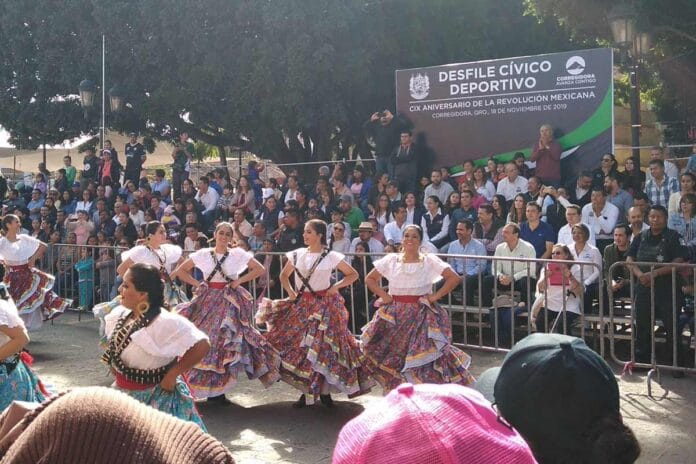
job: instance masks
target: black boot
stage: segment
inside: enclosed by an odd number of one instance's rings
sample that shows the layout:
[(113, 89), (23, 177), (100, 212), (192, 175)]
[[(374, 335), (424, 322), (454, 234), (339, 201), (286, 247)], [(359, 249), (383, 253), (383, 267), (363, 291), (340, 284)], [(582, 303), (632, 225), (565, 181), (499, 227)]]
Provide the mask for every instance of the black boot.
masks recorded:
[(304, 394), (302, 394), (297, 401), (292, 404), (292, 407), (297, 408), (302, 408), (306, 406), (306, 398)]
[(207, 398), (207, 402), (215, 403), (220, 404), (230, 404), (231, 402), (226, 398), (225, 394), (221, 394), (223, 395), (212, 396)]
[(329, 408), (331, 408), (335, 405), (330, 394), (326, 394), (328, 395), (320, 395), (320, 400), (323, 405)]

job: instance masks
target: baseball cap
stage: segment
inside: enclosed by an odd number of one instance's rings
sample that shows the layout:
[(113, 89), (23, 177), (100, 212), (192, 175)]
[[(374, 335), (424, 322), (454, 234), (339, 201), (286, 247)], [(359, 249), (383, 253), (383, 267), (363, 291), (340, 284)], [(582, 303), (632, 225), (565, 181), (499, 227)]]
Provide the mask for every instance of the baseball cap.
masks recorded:
[(81, 187), (81, 186), (80, 182), (75, 181), (72, 185), (72, 187)]
[(518, 430), (533, 446), (538, 455), (549, 456), (572, 453), (583, 454), (588, 447), (582, 438), (601, 418), (614, 415), (620, 416), (619, 407), (620, 398), (618, 386), (613, 372), (605, 361), (581, 339), (565, 335), (534, 333), (518, 342), (507, 354), (501, 366), (489, 369), (480, 376), (475, 387), (490, 401), (495, 404), (502, 417)]
[(489, 402), (478, 391), (455, 384), (424, 384), (414, 385), (405, 382), (377, 403), (369, 406), (358, 416), (347, 423), (340, 432), (332, 459), (332, 464), (398, 464), (511, 463), (532, 463), (536, 462), (526, 442), (513, 428), (501, 421)]
[(354, 198), (353, 195), (349, 194), (344, 194), (340, 196), (340, 201), (346, 201), (352, 203)]

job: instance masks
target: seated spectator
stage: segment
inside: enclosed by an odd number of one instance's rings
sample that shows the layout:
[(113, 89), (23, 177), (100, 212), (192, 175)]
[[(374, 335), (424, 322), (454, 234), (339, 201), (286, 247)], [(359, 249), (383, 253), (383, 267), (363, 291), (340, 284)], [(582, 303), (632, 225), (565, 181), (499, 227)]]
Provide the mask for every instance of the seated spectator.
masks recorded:
[(404, 196), (404, 203), (406, 207), (407, 218), (406, 219), (407, 224), (413, 224), (420, 225), (422, 220), (422, 216), (425, 211), (420, 205), (414, 192), (407, 192)]
[(406, 220), (407, 218), (407, 212), (405, 204), (401, 204), (396, 207), (393, 216), (394, 220), (387, 224), (384, 229), (384, 238), (386, 243), (391, 245), (398, 246), (400, 245), (403, 238), (403, 234), (406, 227), (409, 225)]
[(590, 203), (591, 199), (593, 174), (589, 171), (582, 171), (575, 182), (566, 185), (565, 189), (568, 193), (568, 199), (570, 203), (579, 205), (581, 208)]
[(344, 175), (339, 175), (332, 178), (333, 182), (333, 189), (335, 197), (340, 197), (344, 195), (349, 195), (353, 196), (353, 195), (350, 189), (346, 184), (346, 179)]
[(432, 243), (435, 248), (439, 249), (449, 243), (449, 229), (450, 219), (448, 214), (442, 210), (442, 205), (438, 197), (433, 195), (426, 198), (426, 203), (427, 207), (425, 212), (421, 221), (421, 225), (424, 235), (423, 241)]
[(356, 165), (353, 170), (352, 177), (348, 185), (351, 192), (362, 210), (366, 210), (369, 200), (369, 195), (372, 185), (372, 181), (365, 173), (363, 166)]
[(679, 205), (682, 195), (689, 193), (696, 193), (696, 174), (689, 172), (683, 172), (680, 177), (680, 191), (674, 193), (670, 196), (668, 206), (668, 211), (669, 217), (675, 213), (679, 212)]
[[(533, 290), (535, 286), (536, 265), (533, 261), (531, 263), (507, 260), (512, 258), (536, 259), (536, 253), (533, 246), (520, 238), (520, 227), (514, 223), (508, 223), (502, 228), (503, 242), (496, 247), (494, 256), (500, 258), (509, 258), (494, 261), (492, 275), (485, 277), (483, 284), (483, 306), (491, 306), (494, 297), (505, 292), (509, 292), (511, 288), (521, 293), (522, 301), (529, 302), (528, 286)], [(497, 294), (492, 293), (495, 286), (497, 290)]]
[(95, 229), (93, 222), (89, 220), (88, 212), (83, 210), (78, 210), (77, 215), (69, 217), (66, 229), (67, 227), (68, 232), (73, 232), (76, 236), (76, 245), (85, 245), (89, 236), (92, 234)]
[(634, 193), (634, 201), (633, 206), (639, 208), (643, 215), (644, 221), (647, 223), (649, 210), (651, 205), (650, 204), (649, 199), (646, 193), (642, 191)]
[(358, 232), (358, 236), (352, 240), (349, 250), (349, 253), (354, 253), (358, 243), (363, 242), (367, 243), (372, 253), (383, 253), (384, 247), (381, 242), (373, 237), (374, 227), (370, 222), (363, 222), (359, 225)]
[[(571, 247), (574, 243), (572, 235), (572, 227), (582, 223), (581, 208), (577, 205), (568, 204), (565, 209), (566, 213), (565, 213), (567, 225), (562, 226), (558, 233), (557, 243)], [(593, 230), (588, 227), (589, 232), (590, 230), (590, 235), (588, 242), (591, 246), (596, 246), (596, 243)]]
[(608, 195), (608, 201), (619, 209), (619, 213), (618, 218), (618, 222), (624, 222), (628, 211), (633, 205), (633, 197), (627, 192), (620, 187), (620, 178), (616, 173), (612, 173), (606, 177), (604, 183), (604, 188)]
[(274, 196), (269, 196), (265, 201), (260, 211), (258, 218), (265, 226), (268, 234), (274, 234), (282, 223), (282, 220), (285, 214), (278, 206), (278, 202)]
[(569, 247), (572, 255), (576, 261), (591, 262), (596, 266), (586, 265), (581, 265), (581, 279), (585, 290), (584, 305), (584, 313), (591, 313), (594, 299), (598, 298), (599, 290), (599, 286), (602, 281), (602, 255), (597, 248), (587, 243), (590, 234), (587, 226), (583, 224), (577, 224), (571, 229), (574, 244)]
[(364, 221), (365, 217), (361, 209), (353, 205), (354, 200), (352, 194), (347, 194), (340, 197), (338, 206), (344, 215), (344, 221), (349, 223), (353, 233), (350, 235), (357, 233), (358, 226)]
[(358, 278), (351, 288), (345, 288), (343, 291), (344, 298), (351, 303), (348, 307), (352, 309), (349, 322), (349, 327), (353, 332), (357, 332), (361, 328), (370, 321), (372, 315), (370, 311), (370, 301), (374, 295), (368, 291), (365, 282), (365, 276), (374, 268), (372, 258), (369, 254), (371, 250), (367, 242), (358, 242), (355, 246), (355, 253), (359, 253), (368, 254), (368, 256), (355, 256), (352, 263), (353, 268), (358, 272)]
[[(625, 266), (618, 266), (612, 270), (610, 269), (612, 265), (618, 262), (625, 262), (630, 246), (631, 228), (627, 225), (617, 225), (614, 230), (614, 243), (606, 247), (603, 253), (603, 272), (607, 290), (606, 294), (608, 295), (610, 289), (614, 298), (630, 297), (630, 270)], [(606, 298), (604, 308), (608, 315), (608, 299)]]
[(237, 187), (233, 196), (232, 195), (231, 204), (236, 208), (243, 208), (245, 215), (253, 215), (256, 211), (256, 205), (255, 194), (248, 176), (241, 176), (237, 183)]
[(249, 246), (252, 252), (256, 253), (262, 249), (264, 240), (267, 236), (266, 233), (266, 229), (264, 223), (260, 221), (256, 221), (253, 226), (251, 235), (248, 239)]
[(527, 179), (519, 174), (519, 168), (517, 164), (513, 163), (506, 163), (505, 168), (506, 178), (499, 181), (497, 188), (497, 194), (504, 196), (506, 202), (512, 202), (516, 195), (527, 193), (528, 189), (528, 183)]
[(295, 210), (287, 211), (283, 219), (284, 225), (279, 229), (280, 233), (278, 234), (277, 245), (280, 252), (287, 252), (300, 248), (304, 246), (303, 233), (303, 225), (300, 220), (299, 213)]
[(251, 236), (253, 231), (253, 227), (246, 219), (245, 214), (245, 210), (242, 208), (236, 208), (234, 212), (232, 224), (234, 239), (239, 240), (243, 238), (247, 239)]
[(213, 225), (213, 221), (217, 213), (216, 210), (217, 201), (219, 196), (215, 190), (209, 187), (209, 179), (205, 176), (200, 176), (198, 183), (198, 192), (196, 195), (195, 200), (199, 202), (202, 205), (203, 209), (201, 213), (201, 221), (205, 231), (206, 231)]
[(580, 308), (582, 295), (584, 290), (582, 280), (580, 266), (573, 264), (573, 255), (567, 246), (559, 244), (553, 246), (552, 259), (568, 261), (567, 265), (553, 262), (542, 267), (537, 285), (537, 300), (534, 305), (534, 309), (530, 317), (537, 330), (569, 334), (574, 323), (581, 315)]
[(668, 221), (668, 228), (674, 230), (679, 233), (684, 240), (686, 245), (696, 245), (696, 194), (692, 193), (686, 193), (681, 197), (680, 204), (680, 212), (670, 215)]
[(639, 165), (640, 165), (639, 161), (633, 157), (629, 157), (624, 160), (624, 171), (621, 172), (624, 189), (634, 196), (637, 192), (642, 192), (645, 184), (645, 178), (646, 176), (644, 171), (640, 169)]
[(389, 198), (392, 206), (394, 206), (402, 201), (403, 197), (399, 189), (399, 183), (390, 181), (387, 185), (385, 191)]
[(628, 222), (631, 229), (630, 241), (632, 242), (634, 238), (638, 236), (642, 232), (649, 229), (649, 225), (644, 221), (645, 216), (644, 216), (642, 208), (639, 206), (634, 206), (628, 210)]
[(486, 202), (491, 202), (496, 192), (494, 183), (488, 178), (486, 173), (483, 167), (479, 166), (474, 169), (473, 174), (474, 179), (473, 180), (472, 186), (479, 195), (485, 198)]
[(550, 259), (552, 249), (553, 245), (556, 241), (556, 235), (551, 226), (541, 221), (541, 207), (535, 202), (531, 202), (526, 205), (526, 215), (527, 221), (520, 225), (520, 237), (531, 244), (534, 248), (536, 253), (536, 257), (540, 259)]
[(605, 181), (607, 176), (615, 177), (620, 182), (623, 176), (618, 171), (618, 163), (615, 157), (612, 153), (607, 153), (602, 156), (600, 166), (592, 171), (593, 180), (592, 181), (592, 188), (604, 187)]
[(343, 254), (350, 252), (351, 241), (346, 236), (346, 231), (350, 230), (349, 226), (346, 223), (340, 222), (330, 224), (332, 227), (332, 234), (328, 240), (328, 245), (330, 250), (339, 252)]
[(670, 196), (674, 193), (679, 191), (678, 177), (671, 177), (665, 173), (665, 163), (660, 159), (652, 159), (649, 166), (651, 175), (646, 182), (645, 191), (648, 197), (651, 206), (668, 206)]
[[(440, 199), (440, 204), (446, 204), (449, 196), (454, 190), (450, 184), (442, 181), (442, 175), (439, 169), (433, 169), (430, 177), (431, 183), (425, 188), (424, 193), (425, 200), (427, 203), (427, 198), (434, 195)], [(424, 201), (424, 205), (427, 209), (427, 205)]]
[[(368, 203), (376, 204), (378, 196), (381, 194), (386, 193), (386, 187), (389, 182), (389, 177), (387, 173), (383, 172), (376, 177), (376, 182), (372, 186), (369, 191), (368, 198)], [(366, 211), (367, 206), (365, 206)]]
[(30, 220), (36, 219), (40, 219), (40, 209), (45, 205), (45, 201), (40, 190), (35, 189), (32, 191), (31, 200), (27, 204), (27, 208), (29, 211), (29, 216)]
[[(485, 273), (487, 265), (486, 260), (469, 259), (461, 258), (449, 258), (448, 261), (454, 270), (463, 280), (463, 291), (464, 297), (461, 299), (468, 305), (474, 305), (474, 296), (478, 294), (477, 289), (481, 288), (482, 278)], [(472, 237), (473, 229), (474, 228), (472, 222), (468, 220), (460, 220), (456, 226), (456, 231), (457, 239), (449, 244), (447, 250), (447, 254), (454, 255), (481, 256), (487, 256), (486, 248), (482, 243)], [(452, 291), (454, 292), (462, 285), (461, 285)], [(482, 298), (479, 294), (479, 302)]]
[(506, 223), (512, 222), (517, 224), (521, 224), (526, 221), (526, 198), (524, 194), (517, 194), (514, 198), (510, 209), (506, 219)]
[[(664, 174), (667, 177), (674, 179), (679, 179), (679, 169), (675, 164), (667, 160), (667, 155), (663, 147), (655, 146), (650, 149), (650, 164), (654, 161), (658, 161), (662, 162)], [(650, 180), (654, 180), (655, 176), (650, 168), (646, 174), (645, 181), (646, 188), (647, 190), (647, 185)]]
[(501, 227), (506, 224), (508, 215), (507, 201), (503, 195), (495, 195), (491, 203), (494, 210), (494, 221)]
[(342, 210), (335, 206), (332, 210), (330, 215), (331, 219), (330, 223), (327, 226), (327, 240), (331, 240), (333, 233), (333, 229), (335, 225), (342, 224), (345, 229), (344, 234), (344, 238), (350, 241), (351, 237), (351, 225), (344, 220), (344, 214)]
[(535, 176), (531, 176), (528, 180), (528, 190), (525, 195), (526, 199), (525, 197), (526, 202), (535, 202), (539, 199), (541, 192), (542, 187), (544, 187), (540, 179)]
[(466, 189), (461, 192), (459, 207), (450, 213), (450, 217), (448, 233), (449, 239), (453, 240), (457, 239), (456, 228), (458, 223), (463, 220), (467, 220), (473, 223), (477, 220), (478, 214), (476, 208), (474, 208), (472, 202), (474, 194), (472, 190)]
[(461, 197), (459, 192), (455, 191), (450, 193), (445, 203), (444, 202), (446, 212), (451, 215), (453, 211), (460, 207), (460, 203)]
[(502, 229), (494, 220), (494, 208), (490, 205), (482, 205), (478, 211), (478, 220), (473, 227), (473, 237), (479, 241), (485, 246), (488, 256), (492, 256), (494, 253), (496, 248), (502, 241)]
[(195, 185), (193, 181), (189, 179), (184, 179), (182, 182), (182, 192), (180, 198), (185, 201), (196, 198), (198, 192), (196, 191)]
[(370, 216), (375, 217), (378, 224), (378, 231), (382, 232), (387, 223), (393, 220), (392, 213), (392, 205), (387, 194), (379, 195), (376, 205), (368, 204), (368, 209), (370, 212)]
[(596, 239), (597, 247), (602, 249), (613, 241), (613, 231), (619, 219), (619, 211), (617, 207), (607, 201), (605, 192), (603, 188), (597, 188), (592, 191), (591, 198), (591, 203), (586, 205), (582, 209), (582, 221), (594, 234)]
[(619, 390), (614, 372), (600, 356), (585, 345), (584, 340), (560, 334), (532, 334), (516, 344), (506, 356), (501, 366), (485, 371), (475, 386), (488, 400), (496, 404), (498, 413), (525, 438), (539, 463), (575, 462), (580, 463), (634, 463), (640, 455), (640, 447), (634, 434), (624, 423), (621, 415)]
[(373, 216), (369, 216), (371, 217), (368, 217), (367, 221), (371, 223), (373, 228), (372, 238), (373, 238), (378, 241), (383, 245), (386, 243), (385, 240), (383, 232), (379, 230), (377, 221), (375, 217)]
[(500, 421), (493, 406), (473, 389), (453, 384), (438, 385), (434, 384), (413, 385), (405, 383), (390, 392), (387, 396), (372, 404), (358, 416), (346, 424), (339, 434), (332, 460), (332, 464), (364, 464), (397, 462), (401, 464), (465, 464), (499, 463), (520, 464), (531, 464), (536, 462), (523, 438), (513, 429)]

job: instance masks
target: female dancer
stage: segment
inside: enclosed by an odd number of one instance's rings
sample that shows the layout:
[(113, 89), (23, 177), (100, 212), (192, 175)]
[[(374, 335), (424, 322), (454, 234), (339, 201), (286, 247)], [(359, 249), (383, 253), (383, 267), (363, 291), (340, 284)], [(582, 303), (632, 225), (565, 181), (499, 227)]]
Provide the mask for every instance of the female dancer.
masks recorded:
[[(310, 220), (305, 225), (303, 237), (307, 247), (288, 252), (286, 256), (288, 260), (280, 275), (281, 284), (289, 296), (287, 300), (265, 301), (257, 317), (259, 323), (266, 322), (268, 329), (265, 337), (280, 353), (282, 361), (281, 376), (283, 380), (303, 392), (293, 407), (304, 407), (307, 403), (307, 393), (311, 400), (318, 395), (322, 403), (328, 407), (334, 405), (330, 393), (343, 392), (352, 397), (368, 392), (373, 384), (371, 380), (357, 341), (347, 328), (348, 314), (338, 290), (352, 284), (359, 275), (344, 259), (344, 254), (329, 250), (326, 246), (326, 223), (320, 220)], [(331, 286), (330, 279), (336, 269), (345, 277)], [(295, 287), (290, 286), (289, 277), (295, 272)]]
[[(249, 379), (259, 379), (267, 388), (280, 378), (278, 370), (280, 363), (279, 356), (252, 325), (254, 299), (242, 285), (255, 279), (264, 273), (264, 268), (251, 254), (238, 247), (230, 248), (234, 232), (231, 224), (223, 222), (217, 225), (214, 235), (215, 247), (197, 250), (175, 270), (173, 275), (197, 288), (197, 296), (189, 303), (181, 304), (175, 309), (208, 335), (212, 348), (201, 362), (188, 372), (188, 381), (196, 398), (206, 398), (210, 401), (227, 401), (225, 395), (235, 385), (238, 374), (246, 372)], [(194, 266), (203, 272), (204, 282), (197, 281), (190, 273)], [(239, 277), (248, 268), (249, 272)]]
[(23, 320), (19, 316), (17, 309), (13, 301), (8, 297), (6, 285), (0, 282), (0, 412), (9, 406), (12, 401), (41, 402), (45, 400), (48, 395), (40, 381), (30, 368), (32, 360), (28, 353), (21, 350), (30, 342)]
[(106, 335), (109, 343), (101, 359), (110, 366), (116, 380), (115, 386), (141, 402), (185, 420), (190, 420), (205, 428), (195, 408), (194, 401), (181, 375), (201, 360), (210, 348), (210, 344), (205, 334), (199, 330), (188, 320), (163, 308), (164, 285), (157, 267), (137, 262), (126, 271), (120, 288), (121, 304), (106, 316)]
[[(185, 293), (172, 279), (171, 274), (181, 258), (182, 250), (179, 246), (166, 243), (166, 229), (159, 221), (151, 221), (145, 225), (145, 243), (128, 250), (122, 252), (121, 256), (122, 262), (117, 268), (117, 275), (122, 278), (127, 270), (136, 263), (143, 263), (152, 265), (159, 269), (161, 277), (164, 281), (164, 304), (171, 309), (178, 304), (189, 300)], [(103, 317), (119, 304), (119, 296), (116, 299), (96, 305), (93, 309), (93, 313), (103, 322)]]
[(72, 300), (59, 297), (52, 290), (55, 277), (33, 267), (35, 262), (41, 258), (47, 248), (45, 244), (32, 237), (18, 233), (21, 226), (19, 218), (10, 214), (3, 217), (1, 225), (4, 236), (0, 240), (0, 255), (6, 267), (6, 272), (4, 281), (7, 285), (10, 295), (17, 305), (18, 312), (24, 321), (28, 330), (38, 329), (42, 324), (43, 320), (54, 318), (72, 305)]
[[(402, 244), (403, 252), (386, 255), (373, 263), (374, 268), (366, 277), (367, 288), (380, 297), (382, 305), (373, 318), (363, 329), (362, 341), (364, 354), (372, 365), (374, 378), (380, 383), (386, 393), (404, 382), (417, 383), (456, 383), (464, 385), (471, 384), (474, 380), (468, 370), (470, 359), (468, 355), (451, 345), (451, 330), (447, 313), (436, 302), (456, 287), (461, 280), (448, 264), (431, 254), (421, 254), (420, 249), (423, 239), (423, 230), (414, 224), (405, 228)], [(442, 278), (446, 279), (443, 286), (433, 294), (432, 285)], [(383, 276), (389, 283), (388, 293), (380, 284)]]

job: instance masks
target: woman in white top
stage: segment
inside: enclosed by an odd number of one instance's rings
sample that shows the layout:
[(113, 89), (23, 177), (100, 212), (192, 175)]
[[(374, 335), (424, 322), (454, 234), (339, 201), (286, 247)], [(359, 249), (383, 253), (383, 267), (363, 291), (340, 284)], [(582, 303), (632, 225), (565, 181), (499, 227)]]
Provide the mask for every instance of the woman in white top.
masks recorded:
[[(164, 302), (167, 307), (172, 308), (180, 303), (188, 301), (185, 292), (173, 281), (171, 274), (181, 259), (182, 249), (177, 245), (166, 243), (166, 229), (159, 221), (151, 221), (145, 225), (145, 243), (122, 252), (121, 257), (122, 261), (117, 270), (118, 277), (122, 278), (130, 267), (137, 263), (149, 264), (159, 269), (161, 277), (165, 284), (165, 291)], [(103, 322), (103, 317), (120, 304), (118, 297), (111, 301), (98, 304), (93, 309), (93, 313)]]
[(6, 270), (4, 281), (7, 285), (10, 295), (16, 304), (19, 313), (29, 331), (39, 328), (45, 319), (51, 319), (62, 313), (72, 305), (72, 300), (61, 298), (52, 291), (55, 278), (33, 266), (41, 258), (47, 248), (46, 244), (32, 237), (19, 233), (21, 226), (18, 216), (9, 214), (2, 219), (2, 230), (4, 235), (0, 240), (0, 257), (4, 262)]
[(425, 199), (427, 210), (423, 215), (420, 226), (423, 232), (425, 241), (432, 243), (436, 248), (440, 248), (449, 242), (449, 229), (450, 219), (449, 215), (443, 210), (441, 202), (437, 196), (432, 195)]
[(24, 323), (18, 313), (13, 301), (8, 296), (6, 286), (0, 282), (0, 411), (4, 410), (13, 401), (40, 402), (44, 401), (48, 395), (40, 381), (30, 368), (32, 358), (22, 349), (30, 342)]
[[(231, 223), (220, 222), (214, 232), (215, 244), (214, 248), (203, 248), (193, 253), (175, 270), (174, 275), (183, 281), (197, 288), (197, 296), (189, 303), (177, 305), (177, 312), (187, 318), (208, 335), (212, 347), (204, 359), (187, 373), (187, 378), (195, 398), (206, 398), (210, 401), (228, 402), (224, 395), (233, 388), (239, 375), (245, 373), (249, 379), (259, 379), (266, 388), (279, 380), (280, 357), (252, 325), (254, 306), (254, 299), (242, 285), (255, 279), (264, 273), (264, 268), (251, 254), (238, 247), (230, 248), (234, 232)], [(201, 283), (190, 274), (195, 266), (202, 272), (204, 279)]]
[(531, 317), (532, 322), (536, 321), (536, 327), (543, 331), (547, 328), (552, 332), (570, 334), (570, 328), (574, 322), (581, 314), (581, 300), (583, 289), (580, 266), (573, 264), (574, 258), (572, 252), (565, 244), (555, 244), (552, 250), (552, 259), (569, 261), (567, 265), (559, 263), (549, 263), (542, 268), (537, 285), (537, 301)]
[(336, 252), (344, 254), (348, 252), (350, 248), (350, 240), (346, 236), (346, 226), (344, 222), (340, 222), (333, 225), (333, 233), (331, 239), (329, 240), (330, 246), (331, 251), (336, 251)]
[[(455, 383), (466, 385), (473, 383), (474, 379), (468, 371), (470, 356), (451, 345), (451, 329), (447, 312), (437, 304), (438, 300), (448, 294), (460, 283), (460, 279), (450, 266), (434, 255), (419, 252), (423, 239), (423, 230), (415, 225), (410, 225), (405, 229), (402, 244), (403, 252), (386, 255), (373, 263), (374, 269), (365, 277), (367, 287), (381, 299), (381, 307), (363, 330), (362, 341), (364, 354), (370, 362), (374, 377), (383, 387), (385, 394), (404, 382), (417, 383)], [(433, 293), (433, 284), (444, 278), (445, 282), (440, 289)], [(389, 281), (388, 291), (381, 287), (382, 277)]]
[[(281, 378), (304, 393), (294, 405), (301, 408), (318, 396), (323, 404), (329, 407), (334, 405), (330, 393), (341, 392), (353, 397), (368, 392), (373, 385), (357, 341), (348, 329), (348, 312), (338, 290), (352, 284), (359, 275), (344, 259), (344, 254), (328, 250), (326, 244), (326, 222), (315, 219), (306, 223), (303, 236), (306, 247), (286, 253), (287, 260), (279, 278), (289, 297), (285, 300), (263, 300), (261, 311), (257, 316), (258, 323), (266, 322), (268, 329), (265, 337), (278, 351), (282, 359)], [(336, 269), (343, 274), (343, 278), (332, 285), (331, 278)], [(294, 288), (290, 283), (289, 277), (295, 272)]]
[(485, 171), (483, 167), (479, 166), (474, 169), (473, 174), (473, 186), (478, 194), (486, 199), (487, 202), (491, 202), (496, 193), (495, 185), (488, 179)]
[(599, 297), (599, 286), (602, 281), (602, 269), (603, 261), (601, 252), (594, 246), (588, 243), (590, 232), (588, 227), (582, 223), (574, 225), (571, 229), (571, 233), (574, 244), (569, 247), (571, 254), (576, 261), (591, 262), (596, 265), (580, 265), (580, 278), (584, 288), (584, 292), (583, 309), (585, 313), (592, 313), (592, 308), (593, 300)]
[(92, 193), (88, 190), (84, 190), (82, 194), (82, 200), (77, 202), (76, 206), (75, 211), (83, 210), (88, 212), (90, 216), (95, 209), (94, 201), (92, 199)]
[(211, 347), (207, 336), (186, 319), (163, 308), (164, 285), (157, 267), (137, 262), (126, 271), (120, 288), (121, 304), (105, 317), (108, 344), (101, 360), (108, 364), (115, 379), (115, 387), (144, 403), (181, 419), (192, 421), (206, 430), (198, 414), (192, 397), (182, 375), (201, 360)]

